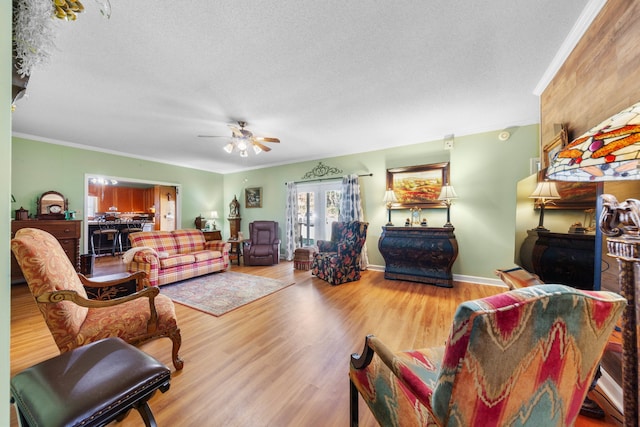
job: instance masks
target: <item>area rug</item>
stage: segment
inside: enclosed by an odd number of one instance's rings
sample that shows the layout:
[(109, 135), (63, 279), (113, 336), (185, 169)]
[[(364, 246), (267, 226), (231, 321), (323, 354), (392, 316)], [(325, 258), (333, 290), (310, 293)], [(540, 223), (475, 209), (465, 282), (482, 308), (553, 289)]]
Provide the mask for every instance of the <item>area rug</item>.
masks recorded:
[(175, 302), (217, 316), (221, 315), (271, 294), (294, 284), (248, 274), (228, 271), (224, 272), (211, 274), (172, 284), (163, 285), (160, 289), (161, 293), (169, 297)]

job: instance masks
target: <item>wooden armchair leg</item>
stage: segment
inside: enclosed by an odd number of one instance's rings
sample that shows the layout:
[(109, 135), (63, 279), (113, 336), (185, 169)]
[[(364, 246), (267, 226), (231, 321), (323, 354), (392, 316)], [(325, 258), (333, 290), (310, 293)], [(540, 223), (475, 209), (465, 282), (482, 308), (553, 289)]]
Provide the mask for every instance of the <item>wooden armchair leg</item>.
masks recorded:
[(172, 358), (173, 364), (176, 370), (180, 370), (183, 369), (184, 362), (183, 361), (178, 354), (181, 343), (181, 337), (180, 330), (178, 329), (168, 336), (172, 341)]
[(350, 427), (358, 427), (359, 423), (358, 397), (359, 397), (357, 388), (350, 378)]

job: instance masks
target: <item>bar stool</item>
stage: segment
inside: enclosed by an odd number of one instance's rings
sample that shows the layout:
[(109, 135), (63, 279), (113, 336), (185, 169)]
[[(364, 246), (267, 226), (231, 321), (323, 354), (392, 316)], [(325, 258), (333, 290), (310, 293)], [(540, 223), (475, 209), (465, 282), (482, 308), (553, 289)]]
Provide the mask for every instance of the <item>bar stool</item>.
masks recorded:
[[(92, 251), (94, 255), (100, 255), (102, 251), (102, 241), (105, 239), (111, 242), (111, 253), (114, 257), (117, 244), (119, 231), (116, 226), (116, 217), (107, 217), (104, 219), (99, 221), (97, 230), (93, 231), (91, 241)], [(97, 253), (95, 248), (96, 244), (95, 241), (97, 238)]]
[(16, 409), (21, 426), (45, 426), (54, 427), (81, 426), (85, 427), (102, 426), (114, 420), (122, 421), (131, 409), (137, 409), (147, 427), (156, 427), (156, 421), (147, 402), (156, 391), (166, 392), (170, 386), (170, 369), (156, 359), (118, 338), (107, 338), (64, 353), (26, 369), (13, 377), (10, 382), (11, 400)]
[(134, 218), (135, 219), (126, 220), (125, 227), (120, 228), (118, 237), (118, 241), (120, 245), (120, 251), (123, 252), (131, 248), (129, 240), (129, 234), (137, 232), (143, 232), (143, 224), (142, 220), (138, 220)]

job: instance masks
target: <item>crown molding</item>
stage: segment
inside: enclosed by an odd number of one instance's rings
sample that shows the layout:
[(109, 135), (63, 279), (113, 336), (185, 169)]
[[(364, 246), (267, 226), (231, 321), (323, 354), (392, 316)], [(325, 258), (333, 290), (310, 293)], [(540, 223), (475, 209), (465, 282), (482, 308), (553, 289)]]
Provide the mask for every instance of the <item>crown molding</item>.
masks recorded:
[(565, 39), (563, 43), (533, 91), (534, 95), (541, 96), (544, 91), (568, 57), (596, 17), (607, 2), (607, 0), (590, 0), (582, 12), (578, 19)]

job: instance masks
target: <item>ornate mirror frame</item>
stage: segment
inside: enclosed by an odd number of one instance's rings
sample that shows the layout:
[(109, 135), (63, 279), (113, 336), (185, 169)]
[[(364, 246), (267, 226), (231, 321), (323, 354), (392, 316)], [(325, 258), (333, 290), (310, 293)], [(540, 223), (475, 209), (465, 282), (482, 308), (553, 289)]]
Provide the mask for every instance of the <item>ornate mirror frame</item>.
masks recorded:
[(65, 213), (68, 209), (68, 200), (60, 193), (56, 191), (47, 191), (40, 196), (37, 201), (37, 215), (38, 219), (43, 219), (54, 220), (65, 219)]

